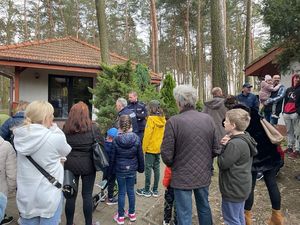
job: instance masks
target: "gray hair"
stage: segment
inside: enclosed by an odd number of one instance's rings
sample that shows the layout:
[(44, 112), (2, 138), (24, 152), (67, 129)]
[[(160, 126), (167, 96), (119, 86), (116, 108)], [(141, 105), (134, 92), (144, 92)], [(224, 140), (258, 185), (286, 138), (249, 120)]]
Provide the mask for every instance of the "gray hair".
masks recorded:
[(197, 99), (197, 92), (195, 88), (194, 88), (190, 85), (179, 85), (178, 87), (174, 88), (173, 93), (175, 99), (179, 106), (179, 107), (183, 108), (188, 107), (195, 107)]
[(123, 98), (118, 98), (117, 101), (118, 102), (124, 107), (128, 106), (127, 105), (127, 100)]

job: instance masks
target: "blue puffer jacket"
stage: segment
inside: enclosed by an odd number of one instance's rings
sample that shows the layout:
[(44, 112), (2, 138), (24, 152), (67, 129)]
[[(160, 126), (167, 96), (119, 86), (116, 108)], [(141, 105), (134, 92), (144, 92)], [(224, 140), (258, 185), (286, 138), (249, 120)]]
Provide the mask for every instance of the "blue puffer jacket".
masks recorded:
[(18, 112), (12, 117), (5, 121), (0, 130), (0, 136), (7, 141), (11, 141), (12, 132), (12, 128), (15, 127), (16, 127), (22, 124), (24, 120), (25, 116), (23, 111), (19, 111), (21, 112)]
[(144, 158), (143, 154), (140, 140), (138, 136), (132, 132), (127, 133), (120, 133), (114, 140), (112, 145), (112, 149), (110, 161), (110, 167), (111, 169), (110, 174), (117, 173), (131, 173), (137, 171), (141, 173), (144, 171)]

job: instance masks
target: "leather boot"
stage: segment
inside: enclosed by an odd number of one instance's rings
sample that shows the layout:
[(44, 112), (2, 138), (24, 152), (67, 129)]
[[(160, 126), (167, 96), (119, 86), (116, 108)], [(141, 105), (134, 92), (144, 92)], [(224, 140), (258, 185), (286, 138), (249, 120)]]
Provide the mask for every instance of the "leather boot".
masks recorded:
[(281, 210), (278, 210), (272, 209), (272, 214), (270, 219), (268, 223), (268, 225), (281, 225), (285, 224), (283, 222), (284, 218), (283, 220), (283, 214), (282, 216)]
[(244, 210), (245, 219), (246, 225), (252, 225), (252, 214), (251, 210)]

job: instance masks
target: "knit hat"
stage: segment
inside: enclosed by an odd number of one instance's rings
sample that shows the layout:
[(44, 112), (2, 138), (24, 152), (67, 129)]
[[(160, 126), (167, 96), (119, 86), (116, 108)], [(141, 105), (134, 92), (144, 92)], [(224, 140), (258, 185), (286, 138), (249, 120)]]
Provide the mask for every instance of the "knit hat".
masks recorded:
[(118, 133), (118, 129), (114, 128), (110, 128), (107, 132), (107, 136), (109, 136), (113, 138), (116, 137)]
[(265, 75), (264, 79), (265, 81), (272, 80), (272, 77), (269, 75)]

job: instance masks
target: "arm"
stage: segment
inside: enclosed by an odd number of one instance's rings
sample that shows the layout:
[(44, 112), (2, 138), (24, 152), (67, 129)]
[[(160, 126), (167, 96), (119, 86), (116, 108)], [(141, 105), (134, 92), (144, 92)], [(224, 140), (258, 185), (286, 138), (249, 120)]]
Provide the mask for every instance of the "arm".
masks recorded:
[(164, 135), (161, 147), (161, 153), (162, 159), (165, 164), (170, 167), (172, 166), (175, 154), (175, 145), (176, 139), (173, 127), (169, 119), (166, 124)]
[(273, 98), (269, 98), (266, 102), (266, 104), (271, 104), (276, 103), (283, 99), (285, 95), (286, 90), (284, 86), (282, 85), (281, 85), (278, 92), (277, 96)]
[(166, 188), (170, 186), (171, 178), (171, 168), (169, 167), (165, 167), (163, 181), (164, 188), (165, 186)]
[(8, 146), (8, 153), (6, 163), (6, 177), (8, 186), (8, 190), (9, 194), (11, 191), (12, 193), (16, 191), (16, 178), (17, 172), (16, 170), (17, 166), (16, 153), (12, 146), (9, 143)]
[(137, 118), (139, 118), (141, 120), (145, 119), (147, 116), (147, 111), (146, 106), (142, 103), (138, 103), (141, 105), (142, 109), (141, 113), (139, 113), (136, 109), (136, 114)]
[(57, 148), (58, 152), (62, 157), (66, 157), (70, 152), (71, 150), (71, 146), (67, 143), (65, 134), (63, 132), (54, 122), (53, 125), (49, 128), (53, 133), (55, 136), (55, 143), (52, 144)]
[(224, 154), (219, 155), (218, 160), (218, 165), (220, 169), (224, 170), (228, 169), (239, 159), (240, 155), (240, 152), (237, 148), (236, 150), (236, 146), (230, 142), (228, 142), (223, 153)]
[(153, 122), (152, 117), (148, 117), (148, 118), (144, 132), (143, 142), (142, 145), (144, 153), (147, 152), (148, 147), (151, 145), (150, 140), (151, 142), (151, 137), (153, 133)]
[(111, 154), (109, 160), (109, 164), (108, 173), (109, 175), (113, 174), (115, 165), (116, 157), (116, 146), (115, 141), (113, 141), (111, 149)]

